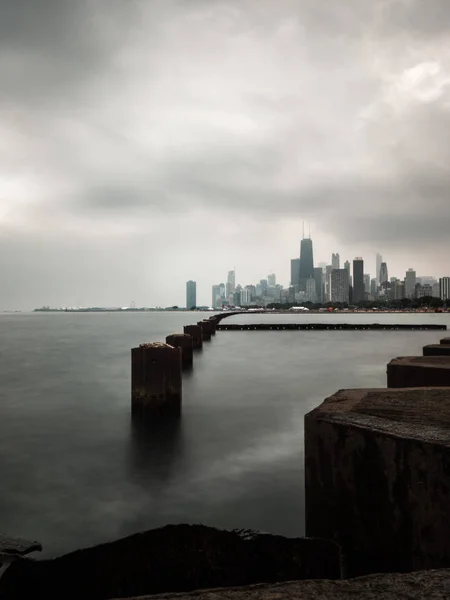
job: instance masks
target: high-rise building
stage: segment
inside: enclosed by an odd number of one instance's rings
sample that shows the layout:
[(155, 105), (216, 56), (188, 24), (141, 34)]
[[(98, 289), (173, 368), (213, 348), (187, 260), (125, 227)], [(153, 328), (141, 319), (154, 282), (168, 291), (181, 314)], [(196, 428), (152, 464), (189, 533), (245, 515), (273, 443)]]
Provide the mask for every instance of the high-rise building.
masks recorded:
[(401, 300), (405, 298), (405, 286), (403, 281), (397, 280), (394, 287), (393, 298), (396, 300)]
[(370, 291), (371, 299), (374, 300), (376, 299), (377, 293), (377, 280), (376, 278), (372, 278), (370, 284)]
[(324, 276), (322, 268), (320, 266), (315, 268), (314, 269), (315, 288), (316, 296), (316, 302), (322, 304), (324, 303), (324, 286), (323, 282)]
[(191, 280), (189, 280), (186, 284), (186, 308), (189, 309), (195, 308), (197, 306), (196, 295), (196, 282)]
[(299, 281), (300, 289), (304, 291), (306, 290), (306, 281), (311, 278), (314, 278), (313, 248), (313, 244), (311, 238), (305, 238), (301, 240), (300, 255)]
[(411, 268), (406, 272), (404, 281), (405, 287), (405, 297), (410, 299), (414, 298), (415, 293), (416, 277), (416, 272)]
[(365, 300), (364, 277), (364, 260), (360, 257), (358, 257), (353, 260), (353, 303), (356, 304)]
[(380, 272), (382, 260), (382, 255), (378, 253), (376, 255), (376, 269), (375, 274), (377, 285), (378, 287), (380, 284)]
[(222, 305), (221, 289), (220, 285), (213, 285), (212, 288), (212, 302), (211, 304), (212, 308), (220, 308)]
[(338, 253), (333, 253), (332, 256), (332, 262), (331, 260), (332, 269), (339, 269), (340, 267), (340, 257)]
[(349, 261), (345, 261), (344, 266), (344, 268), (348, 270), (349, 278), (349, 286), (352, 286), (353, 282), (351, 274), (351, 266)]
[(325, 301), (327, 302), (331, 302), (331, 281), (332, 265), (327, 265), (326, 268), (324, 277), (325, 279)]
[(370, 295), (371, 291), (371, 281), (370, 274), (364, 274), (364, 286), (365, 294), (366, 294)]
[(306, 300), (310, 302), (315, 303), (316, 301), (316, 283), (314, 278), (308, 278), (306, 282)]
[(330, 301), (337, 303), (349, 303), (349, 285), (348, 270), (344, 268), (345, 269), (335, 269), (331, 270), (331, 297)]
[(443, 277), (439, 279), (439, 284), (440, 298), (445, 301), (446, 301), (450, 300), (450, 277)]
[(268, 277), (268, 285), (273, 287), (276, 286), (276, 275), (274, 274), (269, 274)]
[(440, 298), (440, 284), (441, 283), (437, 282), (432, 285), (432, 296), (435, 298)]
[(388, 282), (389, 281), (388, 276), (387, 262), (382, 262), (380, 266), (380, 269), (378, 275), (379, 280), (379, 284), (380, 286), (384, 283)]
[(291, 278), (290, 285), (294, 287), (299, 285), (300, 269), (300, 258), (295, 258), (297, 259), (291, 259)]
[(226, 287), (226, 296), (229, 297), (234, 294), (236, 288), (235, 283), (235, 271), (233, 270), (228, 272), (227, 282)]

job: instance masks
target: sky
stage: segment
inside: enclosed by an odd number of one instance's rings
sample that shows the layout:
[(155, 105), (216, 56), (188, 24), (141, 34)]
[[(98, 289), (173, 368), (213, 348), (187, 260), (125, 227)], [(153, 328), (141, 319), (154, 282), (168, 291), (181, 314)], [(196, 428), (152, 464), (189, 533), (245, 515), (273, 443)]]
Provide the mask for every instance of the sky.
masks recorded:
[(236, 282), (246, 286), (274, 272), (278, 283), (289, 285), (290, 259), (298, 256), (303, 221), (314, 242), (315, 262), (331, 262), (331, 252), (339, 252), (342, 261), (362, 255), (366, 272), (375, 275), (375, 253), (381, 252), (391, 275), (402, 277), (406, 269), (415, 268), (418, 275), (450, 276), (450, 2), (446, 0), (327, 0), (13, 0), (0, 0), (0, 310), (26, 310), (41, 306), (150, 306), (185, 305), (185, 281), (196, 280), (198, 305), (211, 303), (211, 285), (225, 281), (228, 270), (236, 268)]

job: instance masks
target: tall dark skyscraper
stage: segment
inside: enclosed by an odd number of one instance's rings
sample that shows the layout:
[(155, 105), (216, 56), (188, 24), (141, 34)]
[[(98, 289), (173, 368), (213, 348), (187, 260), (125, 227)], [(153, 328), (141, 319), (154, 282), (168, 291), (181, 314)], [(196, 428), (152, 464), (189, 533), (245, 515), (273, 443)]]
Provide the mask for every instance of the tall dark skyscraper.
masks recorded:
[(353, 296), (352, 300), (354, 304), (365, 301), (364, 269), (364, 262), (362, 258), (358, 257), (353, 260)]
[(305, 291), (306, 287), (306, 281), (311, 278), (314, 278), (313, 246), (311, 238), (305, 238), (301, 240), (300, 253), (300, 260), (299, 279), (300, 289)]
[(299, 284), (300, 264), (300, 260), (301, 259), (297, 258), (295, 259), (291, 259), (291, 280), (290, 282), (291, 286), (298, 286)]

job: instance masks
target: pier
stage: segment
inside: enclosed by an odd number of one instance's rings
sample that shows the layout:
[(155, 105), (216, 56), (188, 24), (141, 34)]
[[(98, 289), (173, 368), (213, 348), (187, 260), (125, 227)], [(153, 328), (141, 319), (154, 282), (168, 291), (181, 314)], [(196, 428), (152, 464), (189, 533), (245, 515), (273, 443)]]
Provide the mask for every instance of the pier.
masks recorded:
[(430, 324), (389, 324), (371, 323), (372, 324), (353, 323), (278, 323), (233, 324), (217, 324), (217, 331), (259, 331), (306, 330), (319, 330), (323, 331), (330, 330), (347, 330), (351, 331), (358, 330), (374, 330), (383, 331), (406, 330), (416, 331), (419, 330), (447, 330), (446, 325)]

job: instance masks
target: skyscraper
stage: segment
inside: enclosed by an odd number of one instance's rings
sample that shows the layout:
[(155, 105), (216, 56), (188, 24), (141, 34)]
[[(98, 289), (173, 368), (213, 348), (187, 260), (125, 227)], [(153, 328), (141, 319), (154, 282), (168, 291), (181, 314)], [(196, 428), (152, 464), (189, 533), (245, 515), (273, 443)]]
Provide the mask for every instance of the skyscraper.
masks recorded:
[(348, 273), (347, 269), (333, 269), (331, 272), (331, 301), (337, 303), (349, 303), (349, 286)]
[(364, 275), (364, 260), (360, 257), (358, 257), (353, 260), (353, 303), (356, 304), (365, 300)]
[(221, 297), (221, 289), (220, 285), (213, 285), (212, 288), (212, 301), (211, 306), (214, 308), (218, 308), (222, 306)]
[(315, 268), (314, 269), (315, 288), (316, 296), (316, 302), (320, 303), (324, 303), (324, 286), (323, 282), (324, 276), (322, 268), (320, 266)]
[(228, 297), (235, 293), (235, 271), (233, 270), (228, 272), (227, 282), (226, 287), (226, 296)]
[(440, 298), (445, 301), (446, 301), (450, 300), (450, 277), (444, 277), (439, 279), (439, 286)]
[(416, 272), (411, 268), (406, 272), (404, 281), (405, 287), (405, 297), (410, 299), (414, 298), (415, 294), (416, 276)]
[(268, 285), (271, 286), (275, 286), (276, 284), (276, 275), (274, 274), (269, 274), (268, 277)]
[(301, 240), (300, 255), (299, 281), (300, 289), (304, 291), (306, 290), (306, 281), (309, 279), (314, 277), (313, 248), (313, 246), (311, 238), (305, 238)]
[(388, 276), (387, 262), (382, 262), (380, 266), (380, 269), (378, 275), (379, 286), (389, 281)]
[(370, 295), (371, 291), (371, 281), (370, 274), (364, 274), (364, 284), (365, 294), (366, 294)]
[(331, 265), (332, 263), (332, 269), (339, 269), (340, 267), (340, 257), (338, 253), (333, 253), (332, 256), (332, 260)]
[(186, 284), (186, 308), (189, 309), (195, 308), (197, 306), (196, 299), (196, 282), (191, 280), (189, 280)]
[(382, 260), (382, 255), (378, 253), (376, 255), (376, 269), (375, 274), (377, 285), (378, 287), (380, 284), (380, 271)]
[(295, 287), (299, 285), (300, 267), (300, 260), (301, 259), (297, 258), (295, 259), (291, 259), (291, 279), (290, 284)]

